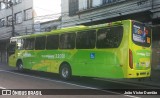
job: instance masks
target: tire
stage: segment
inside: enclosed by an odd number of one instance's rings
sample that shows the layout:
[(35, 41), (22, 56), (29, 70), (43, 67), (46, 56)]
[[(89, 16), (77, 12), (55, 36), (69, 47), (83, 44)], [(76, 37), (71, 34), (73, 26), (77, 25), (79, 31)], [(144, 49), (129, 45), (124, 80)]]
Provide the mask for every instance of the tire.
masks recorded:
[(23, 64), (20, 60), (17, 64), (17, 68), (19, 72), (23, 72), (24, 68), (23, 70)]
[(60, 68), (60, 72), (59, 73), (61, 78), (65, 80), (67, 80), (71, 79), (71, 70), (70, 66), (66, 63), (63, 63)]

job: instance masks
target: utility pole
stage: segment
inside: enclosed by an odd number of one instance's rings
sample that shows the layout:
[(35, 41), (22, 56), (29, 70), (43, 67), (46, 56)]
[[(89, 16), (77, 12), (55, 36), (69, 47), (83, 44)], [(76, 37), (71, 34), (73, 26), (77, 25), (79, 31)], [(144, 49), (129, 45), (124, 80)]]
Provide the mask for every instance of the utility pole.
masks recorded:
[(12, 14), (12, 37), (16, 36), (15, 35), (15, 31), (14, 20), (14, 13), (13, 6), (13, 2), (11, 0), (8, 2), (11, 8)]

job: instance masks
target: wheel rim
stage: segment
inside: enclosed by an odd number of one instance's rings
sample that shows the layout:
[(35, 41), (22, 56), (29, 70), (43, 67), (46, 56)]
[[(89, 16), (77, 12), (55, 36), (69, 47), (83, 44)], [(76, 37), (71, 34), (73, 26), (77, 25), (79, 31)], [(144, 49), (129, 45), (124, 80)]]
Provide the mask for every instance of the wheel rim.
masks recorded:
[(64, 78), (68, 78), (69, 74), (69, 69), (66, 67), (65, 66), (62, 70), (62, 75)]
[(22, 70), (23, 69), (23, 65), (21, 64), (19, 64), (18, 69), (18, 70)]

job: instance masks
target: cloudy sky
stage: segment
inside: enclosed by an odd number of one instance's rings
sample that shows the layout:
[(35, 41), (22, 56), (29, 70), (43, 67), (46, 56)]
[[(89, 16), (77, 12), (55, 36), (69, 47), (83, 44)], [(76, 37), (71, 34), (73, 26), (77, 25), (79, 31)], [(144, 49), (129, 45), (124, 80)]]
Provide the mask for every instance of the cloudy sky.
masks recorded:
[(34, 2), (34, 7), (37, 15), (40, 16), (54, 14), (60, 13), (61, 11), (61, 0), (33, 0)]

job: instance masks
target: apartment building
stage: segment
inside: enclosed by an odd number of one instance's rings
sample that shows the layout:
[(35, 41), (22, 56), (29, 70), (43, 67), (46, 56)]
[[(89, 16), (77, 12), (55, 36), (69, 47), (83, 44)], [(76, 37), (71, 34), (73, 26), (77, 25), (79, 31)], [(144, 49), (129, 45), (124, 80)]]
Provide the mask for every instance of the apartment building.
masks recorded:
[(150, 21), (152, 17), (150, 16), (153, 2), (153, 0), (62, 0), (62, 25), (63, 27), (72, 25), (85, 24), (85, 25), (96, 24), (104, 22), (114, 21), (118, 20), (127, 19), (134, 19), (139, 20), (144, 22), (148, 22), (149, 19)]
[[(24, 33), (30, 33), (34, 30), (32, 29), (33, 19), (33, 4), (32, 0), (1, 0), (0, 3), (0, 36), (0, 61), (3, 62), (7, 62), (7, 47), (9, 40), (13, 33), (12, 20), (13, 18), (14, 26), (14, 36), (20, 35)], [(13, 5), (13, 10), (12, 8)]]
[(62, 4), (62, 27), (65, 27), (77, 25), (91, 25), (98, 24), (115, 21), (127, 19), (130, 19), (137, 20), (150, 25), (153, 27), (153, 40), (152, 44), (153, 50), (153, 58), (156, 58), (152, 60), (152, 64), (154, 68), (158, 68), (158, 66), (160, 70), (160, 39), (159, 41), (160, 33), (160, 0), (61, 0)]
[[(36, 33), (41, 31), (41, 23), (43, 26), (42, 22), (51, 21), (51, 22), (48, 23), (52, 23), (52, 21), (52, 20), (59, 19), (60, 15), (60, 14), (54, 16), (53, 14), (54, 10), (58, 10), (57, 9), (53, 9), (54, 1), (55, 0), (0, 0), (0, 62), (7, 62), (8, 53), (7, 52), (7, 46), (9, 42), (10, 37), (15, 36), (17, 36), (29, 34)], [(59, 24), (49, 25), (45, 25), (46, 28), (50, 28), (48, 26), (56, 27), (61, 23), (59, 21)], [(46, 29), (44, 28), (42, 29), (44, 29), (43, 31)], [(13, 23), (14, 25), (14, 26), (12, 25)]]

